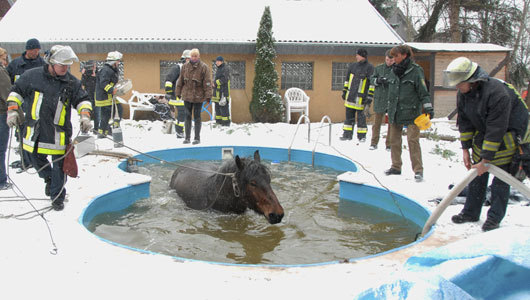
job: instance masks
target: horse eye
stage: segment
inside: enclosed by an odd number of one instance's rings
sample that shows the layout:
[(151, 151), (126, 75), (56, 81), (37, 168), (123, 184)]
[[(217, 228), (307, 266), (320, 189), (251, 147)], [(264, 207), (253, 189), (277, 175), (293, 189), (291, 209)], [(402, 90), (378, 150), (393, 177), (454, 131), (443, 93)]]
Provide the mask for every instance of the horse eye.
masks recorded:
[(250, 185), (256, 187), (257, 185), (256, 181), (252, 180), (250, 183)]

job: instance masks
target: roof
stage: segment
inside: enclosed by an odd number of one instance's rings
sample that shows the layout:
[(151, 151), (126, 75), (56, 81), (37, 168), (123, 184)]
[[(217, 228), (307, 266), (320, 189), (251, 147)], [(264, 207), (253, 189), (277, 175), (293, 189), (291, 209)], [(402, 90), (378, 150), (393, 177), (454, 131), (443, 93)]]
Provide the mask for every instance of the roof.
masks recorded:
[(36, 37), (43, 43), (77, 43), (88, 44), (121, 43), (151, 43), (155, 48), (157, 43), (182, 43), (191, 42), (214, 43), (254, 43), (265, 6), (270, 6), (273, 23), (273, 35), (277, 43), (338, 44), (396, 45), (404, 42), (397, 33), (392, 29), (367, 0), (254, 0), (250, 1), (230, 0), (223, 1), (203, 0), (197, 5), (184, 5), (182, 1), (153, 0), (147, 1), (112, 0), (18, 0), (0, 22), (0, 44), (16, 44), (22, 47), (27, 39)]
[(409, 42), (405, 43), (415, 50), (422, 52), (507, 52), (513, 49), (509, 48), (493, 44), (485, 43), (427, 43), (413, 42)]

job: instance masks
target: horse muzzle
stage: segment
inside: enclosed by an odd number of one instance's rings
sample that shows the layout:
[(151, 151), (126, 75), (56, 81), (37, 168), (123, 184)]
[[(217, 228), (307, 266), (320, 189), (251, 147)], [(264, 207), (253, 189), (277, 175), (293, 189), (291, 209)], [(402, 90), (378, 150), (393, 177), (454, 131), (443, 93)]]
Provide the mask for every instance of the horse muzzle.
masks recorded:
[(283, 213), (281, 214), (273, 213), (269, 213), (267, 217), (268, 220), (270, 224), (275, 224), (280, 223), (284, 215)]

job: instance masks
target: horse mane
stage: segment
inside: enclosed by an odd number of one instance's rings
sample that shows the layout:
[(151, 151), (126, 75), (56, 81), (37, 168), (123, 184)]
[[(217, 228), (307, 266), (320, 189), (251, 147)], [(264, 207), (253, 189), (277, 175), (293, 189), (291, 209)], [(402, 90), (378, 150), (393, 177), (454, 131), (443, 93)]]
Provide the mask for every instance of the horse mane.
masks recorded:
[(230, 159), (225, 162), (219, 167), (218, 172), (221, 173), (235, 173), (237, 178), (241, 178), (244, 182), (238, 182), (242, 184), (246, 183), (245, 179), (249, 178), (253, 175), (261, 171), (265, 173), (268, 178), (270, 178), (270, 171), (267, 166), (253, 159), (248, 157), (239, 158), (243, 166), (243, 170), (239, 170), (237, 165), (235, 159)]

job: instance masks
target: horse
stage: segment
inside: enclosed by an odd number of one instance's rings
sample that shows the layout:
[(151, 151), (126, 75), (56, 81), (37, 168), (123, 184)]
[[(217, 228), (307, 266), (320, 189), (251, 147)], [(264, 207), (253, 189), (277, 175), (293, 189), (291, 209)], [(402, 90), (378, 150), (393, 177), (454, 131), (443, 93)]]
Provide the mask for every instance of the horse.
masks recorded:
[(265, 216), (270, 224), (280, 223), (284, 215), (283, 209), (270, 185), (271, 177), (269, 170), (261, 162), (259, 151), (256, 150), (253, 158), (241, 158), (237, 155), (232, 159), (227, 160), (219, 167), (207, 162), (201, 162), (179, 167), (174, 172), (170, 181), (170, 188), (175, 189), (177, 193), (189, 208), (200, 210), (211, 208), (220, 212), (242, 214), (247, 208)]

